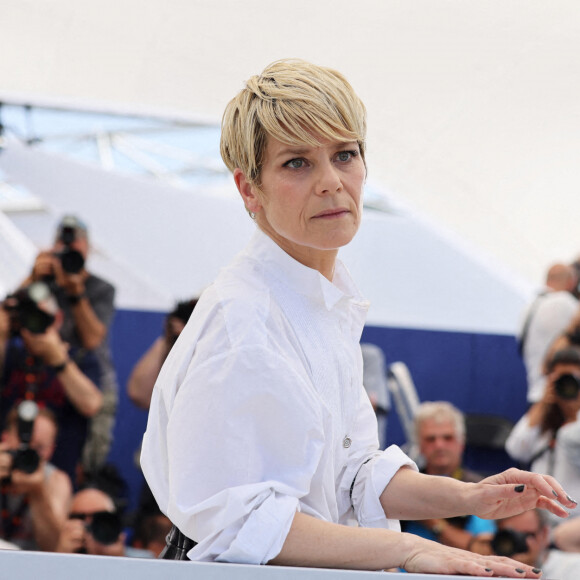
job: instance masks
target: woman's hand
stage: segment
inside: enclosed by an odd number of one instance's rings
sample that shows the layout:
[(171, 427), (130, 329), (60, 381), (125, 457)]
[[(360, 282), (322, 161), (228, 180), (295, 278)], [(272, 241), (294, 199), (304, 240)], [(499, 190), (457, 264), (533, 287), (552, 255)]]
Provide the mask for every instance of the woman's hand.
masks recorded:
[(540, 569), (525, 565), (509, 558), (494, 556), (486, 556), (450, 547), (408, 534), (401, 534), (405, 536), (413, 536), (407, 539), (410, 545), (402, 567), (408, 572), (419, 573), (457, 574), (487, 577), (497, 576), (515, 578), (538, 578), (542, 575)]
[(473, 502), (473, 514), (486, 519), (496, 519), (511, 516), (535, 508), (545, 509), (560, 517), (568, 517), (568, 512), (563, 508), (573, 509), (577, 507), (577, 502), (568, 496), (566, 492), (553, 477), (524, 471), (513, 468), (498, 474), (487, 478), (476, 484), (472, 484)]

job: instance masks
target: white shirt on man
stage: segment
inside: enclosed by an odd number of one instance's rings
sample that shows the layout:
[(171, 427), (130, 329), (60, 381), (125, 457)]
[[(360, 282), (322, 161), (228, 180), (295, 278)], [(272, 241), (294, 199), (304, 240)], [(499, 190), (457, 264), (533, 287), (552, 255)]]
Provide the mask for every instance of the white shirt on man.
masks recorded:
[(318, 272), (295, 261), (258, 229), (249, 244), (205, 292), (168, 358), (155, 385), (141, 459), (144, 474), (162, 510), (184, 534), (200, 543), (188, 553), (191, 559), (264, 564), (279, 554), (297, 510), (323, 520), (347, 524), (355, 518), (361, 526), (400, 529), (397, 521), (386, 519), (378, 497), (401, 465), (417, 466), (395, 446), (379, 453), (375, 415), (362, 385), (362, 359), (359, 344), (368, 304), (360, 295), (343, 265), (337, 261), (333, 284)]
[(528, 388), (527, 397), (528, 404), (538, 402), (542, 398), (546, 384), (546, 378), (543, 372), (544, 363), (548, 350), (552, 344), (564, 331), (578, 311), (578, 300), (568, 291), (554, 291), (547, 289), (545, 294), (538, 296), (534, 302), (528, 307), (526, 319), (530, 316), (523, 347), (523, 357), (526, 368)]

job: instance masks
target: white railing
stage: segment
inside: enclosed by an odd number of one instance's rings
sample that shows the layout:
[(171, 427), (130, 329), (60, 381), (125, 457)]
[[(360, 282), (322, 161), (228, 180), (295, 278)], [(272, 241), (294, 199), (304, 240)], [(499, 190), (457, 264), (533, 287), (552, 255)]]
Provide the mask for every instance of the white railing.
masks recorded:
[[(6, 550), (0, 552), (0, 578), (5, 579), (32, 580), (62, 580), (66, 579), (83, 580), (261, 580), (370, 580), (377, 572), (282, 567), (170, 561), (147, 559), (78, 555), (67, 555), (48, 553)], [(456, 580), (467, 577), (434, 575), (389, 573), (385, 580)]]

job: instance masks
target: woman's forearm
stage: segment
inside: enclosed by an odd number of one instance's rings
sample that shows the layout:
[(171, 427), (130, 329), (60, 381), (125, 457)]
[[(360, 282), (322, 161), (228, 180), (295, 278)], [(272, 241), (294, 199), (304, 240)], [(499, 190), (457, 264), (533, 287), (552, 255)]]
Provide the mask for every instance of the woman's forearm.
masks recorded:
[(518, 514), (534, 508), (543, 508), (560, 517), (568, 517), (567, 509), (575, 509), (577, 504), (554, 478), (513, 468), (485, 479), (478, 483), (465, 483), (449, 477), (425, 475), (403, 466), (395, 475), (380, 495), (380, 501), (387, 517), (395, 519), (429, 519), (462, 515), (474, 515), (487, 519), (496, 519)]
[(407, 534), (388, 530), (351, 527), (323, 521), (297, 511), (289, 533), (281, 551), (270, 563), (276, 565), (337, 568), (376, 570), (397, 567), (403, 564), (405, 554), (409, 551), (408, 545), (412, 543)]
[(391, 480), (380, 496), (380, 501), (387, 517), (391, 519), (408, 520), (438, 519), (464, 515), (471, 515), (467, 493), (467, 484), (449, 477), (424, 475), (410, 468), (401, 468)]
[(538, 578), (541, 571), (506, 558), (481, 555), (449, 547), (411, 534), (376, 528), (353, 527), (322, 521), (301, 513), (297, 512), (280, 553), (268, 564), (277, 565), (371, 570), (387, 570), (400, 567), (410, 572), (421, 573), (457, 574), (480, 576), (499, 576), (523, 578)]

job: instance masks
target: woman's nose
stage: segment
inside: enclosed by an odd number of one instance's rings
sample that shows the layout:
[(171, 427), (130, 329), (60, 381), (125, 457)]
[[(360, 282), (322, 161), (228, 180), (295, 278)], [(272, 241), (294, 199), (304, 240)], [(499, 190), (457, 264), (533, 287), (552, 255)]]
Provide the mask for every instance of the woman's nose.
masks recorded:
[(342, 182), (339, 173), (334, 165), (330, 161), (319, 166), (318, 176), (317, 191), (320, 195), (334, 194), (342, 189)]

